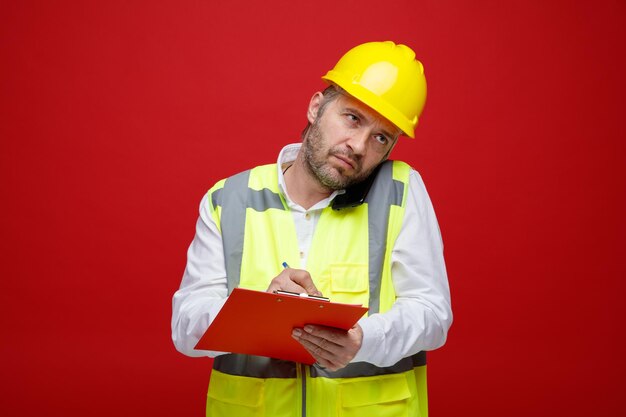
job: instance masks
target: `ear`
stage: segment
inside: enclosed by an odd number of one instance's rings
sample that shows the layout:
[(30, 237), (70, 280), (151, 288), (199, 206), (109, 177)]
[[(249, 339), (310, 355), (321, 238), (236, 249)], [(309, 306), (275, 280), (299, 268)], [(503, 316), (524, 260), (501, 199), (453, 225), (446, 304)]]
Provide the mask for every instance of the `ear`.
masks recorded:
[(321, 92), (317, 92), (311, 97), (307, 112), (307, 118), (310, 123), (313, 124), (317, 118), (318, 112), (323, 98), (323, 94)]

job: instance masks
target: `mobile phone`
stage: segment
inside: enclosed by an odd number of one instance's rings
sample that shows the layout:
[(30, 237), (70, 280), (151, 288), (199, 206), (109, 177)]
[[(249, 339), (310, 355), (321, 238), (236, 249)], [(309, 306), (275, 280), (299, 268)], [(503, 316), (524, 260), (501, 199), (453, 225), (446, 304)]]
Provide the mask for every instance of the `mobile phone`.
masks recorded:
[(372, 185), (382, 165), (380, 163), (371, 174), (364, 180), (347, 188), (345, 193), (338, 195), (333, 199), (332, 206), (332, 210), (342, 210), (342, 209), (355, 207), (363, 204)]

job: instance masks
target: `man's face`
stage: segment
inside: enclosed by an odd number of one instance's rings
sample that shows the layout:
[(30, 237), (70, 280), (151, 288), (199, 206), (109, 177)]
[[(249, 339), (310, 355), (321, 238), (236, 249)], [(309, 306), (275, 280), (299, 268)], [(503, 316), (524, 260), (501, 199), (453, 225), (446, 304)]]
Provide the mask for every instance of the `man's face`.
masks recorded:
[(363, 180), (385, 159), (395, 143), (399, 132), (396, 127), (367, 106), (350, 96), (342, 94), (326, 106), (322, 114), (316, 112), (323, 97), (314, 95), (309, 108), (309, 119), (311, 125), (303, 141), (304, 159), (305, 165), (324, 187), (334, 190), (346, 188)]

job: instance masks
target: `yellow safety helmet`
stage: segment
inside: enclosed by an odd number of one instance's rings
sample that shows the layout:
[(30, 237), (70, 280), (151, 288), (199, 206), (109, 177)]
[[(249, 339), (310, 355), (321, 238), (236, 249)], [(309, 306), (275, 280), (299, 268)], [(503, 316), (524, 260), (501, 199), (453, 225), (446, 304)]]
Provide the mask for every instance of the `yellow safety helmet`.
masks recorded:
[(353, 48), (344, 55), (333, 68), (322, 79), (330, 83), (336, 84), (348, 93), (373, 109), (396, 126), (409, 137), (414, 138), (414, 131), (426, 100), (426, 83), (423, 66), (420, 61), (416, 60), (414, 51), (406, 45), (397, 45), (390, 41), (364, 43)]

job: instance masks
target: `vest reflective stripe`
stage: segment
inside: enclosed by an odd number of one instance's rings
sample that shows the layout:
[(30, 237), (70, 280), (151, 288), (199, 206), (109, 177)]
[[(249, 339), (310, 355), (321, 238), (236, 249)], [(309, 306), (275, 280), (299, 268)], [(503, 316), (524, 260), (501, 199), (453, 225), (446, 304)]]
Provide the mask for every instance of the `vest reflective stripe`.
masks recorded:
[(245, 222), (247, 202), (247, 194), (239, 191), (243, 189), (247, 189), (250, 171), (245, 171), (227, 179), (221, 192), (219, 198), (222, 207), (221, 218), (221, 225), (227, 225), (227, 228), (222, 227), (222, 236), (225, 258), (225, 263), (228, 280), (228, 293), (230, 294), (233, 289), (237, 287), (239, 280), (243, 247)]
[[(267, 189), (259, 190), (248, 189), (247, 201), (248, 207), (260, 212), (272, 208), (284, 210), (285, 209), (279, 194), (274, 193)], [(217, 189), (212, 195), (213, 206), (222, 206), (221, 199), (222, 189)]]
[(393, 365), (388, 367), (380, 367), (364, 362), (352, 363), (340, 370), (333, 372), (320, 367), (316, 365), (311, 367), (311, 377), (340, 378), (365, 377), (372, 376), (385, 375), (405, 372), (409, 371), (418, 366), (426, 366), (426, 352), (422, 351), (410, 357), (404, 358)]
[(222, 235), (224, 247), (226, 269), (228, 278), (228, 295), (239, 285), (240, 279), (246, 212), (247, 207), (261, 212), (271, 208), (285, 210), (285, 207), (279, 194), (274, 193), (267, 189), (255, 190), (248, 188), (250, 169), (227, 179), (224, 184), (224, 188), (213, 191), (211, 197), (213, 207), (222, 207), (221, 224), (229, 225), (223, 229)]
[(260, 378), (295, 378), (297, 374), (296, 366), (295, 362), (286, 361), (272, 358), (258, 356), (239, 354), (227, 354), (215, 357), (213, 367), (214, 369), (227, 374)]
[[(398, 181), (392, 179), (392, 173), (393, 161), (387, 161), (382, 165), (365, 201), (368, 205), (369, 245), (369, 256), (370, 260), (369, 265), (369, 314), (374, 314), (380, 312), (380, 297), (381, 273), (383, 266), (383, 262), (386, 251), (387, 233), (390, 204), (401, 206), (404, 189), (404, 184)], [(391, 182), (392, 186), (388, 187)]]
[(248, 207), (253, 209), (259, 212), (264, 211), (270, 209), (274, 209), (285, 210), (281, 199), (279, 194), (274, 193), (267, 189), (260, 190), (256, 190), (248, 189)]
[[(287, 361), (264, 357), (239, 354), (218, 355), (214, 360), (213, 368), (226, 374), (262, 378), (296, 378), (296, 363)], [(426, 365), (426, 352), (420, 352), (412, 356), (405, 358), (390, 367), (380, 367), (364, 362), (353, 363), (338, 371), (332, 372), (325, 369), (316, 364), (310, 368), (310, 377), (341, 378), (350, 378), (392, 374), (409, 371), (415, 367)]]

